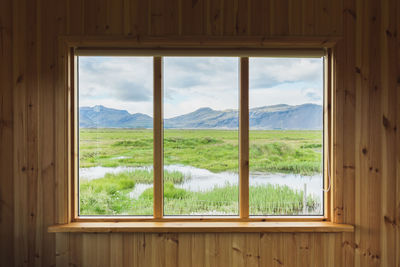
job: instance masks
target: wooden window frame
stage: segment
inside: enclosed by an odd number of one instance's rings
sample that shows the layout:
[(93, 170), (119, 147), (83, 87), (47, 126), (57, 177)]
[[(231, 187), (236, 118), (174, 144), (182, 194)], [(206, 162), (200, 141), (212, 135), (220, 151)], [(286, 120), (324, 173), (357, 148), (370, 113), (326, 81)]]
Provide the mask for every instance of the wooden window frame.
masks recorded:
[[(332, 209), (334, 201), (332, 191), (334, 185), (333, 164), (326, 162), (328, 158), (333, 159), (335, 154), (332, 148), (334, 136), (333, 132), (334, 114), (332, 110), (334, 98), (333, 81), (333, 73), (334, 65), (332, 49), (336, 43), (337, 39), (315, 39), (299, 41), (277, 39), (266, 42), (256, 38), (244, 39), (237, 38), (232, 40), (222, 39), (200, 40), (195, 38), (190, 40), (151, 39), (147, 40), (126, 40), (97, 38), (84, 40), (79, 38), (67, 37), (61, 39), (60, 46), (60, 75), (64, 77), (64, 90), (66, 118), (66, 133), (68, 142), (64, 145), (70, 156), (65, 160), (66, 168), (64, 172), (66, 176), (67, 202), (62, 201), (65, 210), (67, 222), (182, 222), (293, 222), (332, 222)], [(162, 121), (162, 56), (180, 56), (231, 56), (240, 57), (240, 70), (239, 136), (239, 216), (163, 216), (162, 155), (162, 134), (163, 130)], [(153, 129), (154, 139), (154, 191), (153, 216), (138, 216), (134, 215), (120, 216), (78, 216), (78, 174), (76, 165), (78, 157), (77, 132), (79, 128), (77, 124), (77, 59), (77, 52), (81, 55), (121, 55), (154, 56), (154, 125)], [(258, 56), (271, 56), (304, 57), (325, 51), (324, 70), (324, 167), (324, 186), (329, 184), (330, 190), (324, 192), (324, 216), (293, 216), (289, 215), (249, 216), (249, 123), (248, 119), (249, 69), (249, 57)]]

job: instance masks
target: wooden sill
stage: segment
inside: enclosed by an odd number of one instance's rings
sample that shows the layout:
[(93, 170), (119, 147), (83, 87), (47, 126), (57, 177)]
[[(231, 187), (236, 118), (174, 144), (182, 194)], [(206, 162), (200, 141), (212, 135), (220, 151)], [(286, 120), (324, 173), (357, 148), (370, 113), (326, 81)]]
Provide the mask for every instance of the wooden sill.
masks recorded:
[(124, 232), (147, 232), (151, 233), (172, 232), (258, 232), (318, 232), (320, 233), (325, 232), (329, 233), (336, 232), (353, 232), (355, 228), (351, 225), (331, 223), (332, 222), (73, 222), (68, 224), (55, 225), (48, 228), (48, 232), (53, 233), (67, 232), (86, 233), (92, 233), (97, 232), (101, 233)]

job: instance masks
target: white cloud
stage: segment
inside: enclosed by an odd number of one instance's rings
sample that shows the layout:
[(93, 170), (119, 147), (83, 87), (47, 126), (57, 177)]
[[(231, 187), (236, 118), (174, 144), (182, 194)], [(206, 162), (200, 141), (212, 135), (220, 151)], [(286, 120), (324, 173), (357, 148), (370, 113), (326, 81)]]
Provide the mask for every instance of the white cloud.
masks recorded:
[(164, 85), (165, 97), (164, 102), (165, 106), (164, 111), (165, 117), (167, 118), (191, 112), (202, 107), (210, 107), (218, 110), (234, 108), (238, 108), (238, 58), (207, 58), (197, 57), (193, 58), (171, 57), (164, 58), (164, 69), (165, 81)]
[(81, 106), (87, 105), (90, 106), (104, 104), (112, 105), (111, 107), (116, 108), (127, 107), (130, 112), (141, 112), (137, 107), (143, 106), (144, 103), (151, 104), (153, 90), (153, 65), (151, 57), (79, 57), (79, 97)]
[[(238, 59), (217, 57), (211, 58), (196, 57), (192, 58), (176, 57), (166, 57), (164, 61), (164, 113), (166, 118), (187, 113), (202, 107), (209, 107), (219, 110), (234, 108), (238, 108)], [(142, 112), (151, 116), (153, 107), (152, 102), (153, 84), (152, 57), (81, 57), (79, 73), (80, 95), (80, 106), (103, 105), (109, 107), (127, 110), (132, 113)], [(322, 87), (323, 63), (321, 59), (265, 58), (250, 58), (250, 107), (263, 106), (277, 104), (287, 104), (296, 105), (304, 103), (317, 103), (322, 104)]]
[(319, 58), (250, 58), (250, 86), (254, 89), (261, 89), (275, 86), (284, 83), (308, 82), (309, 83), (317, 82), (322, 79), (323, 71), (323, 61)]

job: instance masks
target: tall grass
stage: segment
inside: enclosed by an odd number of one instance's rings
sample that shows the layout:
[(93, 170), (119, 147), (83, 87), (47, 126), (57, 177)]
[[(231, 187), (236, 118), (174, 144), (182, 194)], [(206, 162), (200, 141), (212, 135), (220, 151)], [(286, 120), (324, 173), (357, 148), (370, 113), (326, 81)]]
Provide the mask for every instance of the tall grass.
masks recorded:
[[(129, 197), (129, 193), (134, 189), (135, 185), (139, 183), (146, 184), (153, 184), (153, 170), (134, 170), (132, 171), (126, 171), (115, 174), (113, 173), (106, 173), (104, 177), (90, 181), (83, 179), (80, 180), (79, 196), (80, 204), (80, 214), (85, 215), (100, 215), (105, 214), (109, 215), (124, 214), (128, 214), (151, 215), (152, 209), (152, 191), (147, 191), (151, 193), (151, 197), (147, 197), (147, 199), (143, 197), (138, 201), (134, 201)], [(164, 178), (167, 183), (173, 183), (178, 184), (189, 178), (180, 172), (174, 171), (164, 171)], [(134, 207), (132, 210), (132, 204)]]
[[(250, 131), (250, 171), (310, 175), (322, 172), (322, 131), (265, 131)], [(188, 165), (209, 170), (213, 172), (232, 171), (238, 171), (238, 131), (230, 130), (185, 130), (165, 129), (164, 134), (164, 165), (175, 164)], [(98, 166), (108, 167), (127, 166), (136, 167), (149, 166), (153, 165), (153, 143), (152, 130), (135, 129), (80, 129), (80, 168)], [(80, 180), (80, 211), (82, 215), (122, 214), (139, 215), (152, 215), (152, 188), (148, 189), (137, 199), (130, 198), (129, 193), (133, 191), (137, 184), (153, 184), (153, 174), (151, 170), (138, 170), (115, 174), (109, 173), (102, 178), (90, 181)], [(165, 212), (170, 215), (187, 214), (238, 214), (238, 197), (237, 186), (228, 185), (205, 192), (191, 192), (175, 187), (190, 178), (179, 172), (164, 172), (164, 180)], [(303, 211), (303, 193), (292, 190), (286, 187), (266, 185), (264, 186), (251, 187), (250, 210), (252, 214), (297, 214)], [(307, 201), (307, 209), (316, 209), (319, 203), (314, 199), (309, 197)]]
[[(138, 169), (136, 170), (119, 172), (117, 173), (106, 173), (104, 177), (104, 178), (117, 179), (131, 179), (136, 183), (152, 184), (153, 182), (154, 173), (152, 169), (146, 170), (148, 169)], [(190, 176), (182, 173), (178, 171), (169, 171), (165, 170), (164, 173), (163, 177), (165, 182), (171, 182), (175, 184), (177, 183), (181, 183), (188, 179), (190, 179)]]
[[(151, 215), (153, 204), (153, 188), (146, 189), (137, 199), (130, 198), (129, 194), (138, 182), (134, 177), (125, 175), (107, 175), (103, 178), (89, 181), (82, 181), (80, 184), (80, 215)], [(216, 187), (211, 190), (202, 192), (193, 192), (178, 188), (170, 181), (165, 183), (164, 192), (165, 211), (166, 215), (218, 214), (225, 215), (238, 215), (238, 186), (233, 186), (228, 184), (223, 187)], [(254, 215), (259, 214), (300, 214), (303, 210), (303, 191), (295, 191), (286, 186), (268, 185), (250, 186), (250, 210)], [(307, 208), (311, 210), (318, 206), (317, 200), (311, 197), (307, 197)]]

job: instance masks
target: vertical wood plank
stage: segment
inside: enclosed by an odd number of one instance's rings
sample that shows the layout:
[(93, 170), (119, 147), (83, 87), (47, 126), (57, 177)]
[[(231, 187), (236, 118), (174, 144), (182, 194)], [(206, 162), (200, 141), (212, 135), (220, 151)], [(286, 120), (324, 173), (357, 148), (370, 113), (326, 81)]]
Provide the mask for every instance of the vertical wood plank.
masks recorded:
[(273, 35), (284, 36), (289, 34), (289, 1), (287, 0), (271, 0), (270, 3), (270, 29), (271, 35)]
[(261, 264), (260, 266), (260, 234), (258, 233), (253, 233), (249, 234), (246, 234), (245, 237), (246, 254), (245, 255), (245, 266), (255, 267), (262, 266)]
[(2, 263), (6, 266), (14, 266), (14, 260), (14, 194), (13, 190), (14, 186), (13, 175), (14, 169), (13, 156), (14, 158), (13, 144), (14, 140), (13, 115), (13, 67), (13, 50), (15, 49), (13, 45), (13, 14), (12, 10), (13, 6), (13, 1), (0, 1), (0, 8), (0, 35), (2, 39), (0, 51), (0, 84), (0, 147), (0, 168), (1, 172), (0, 187), (0, 259), (4, 260)]
[(125, 9), (129, 10), (129, 15), (125, 19), (125, 34), (129, 36), (136, 36), (140, 39), (140, 36), (145, 36), (149, 34), (148, 30), (150, 27), (149, 23), (148, 16), (151, 1), (131, 0), (133, 1), (126, 1)]
[(92, 258), (89, 266), (93, 266), (105, 267), (110, 266), (111, 260), (111, 247), (110, 249), (111, 244), (110, 239), (111, 241), (111, 234), (105, 233), (96, 233), (96, 241), (94, 244), (94, 240), (91, 240), (91, 244), (96, 250), (96, 259)]
[(207, 13), (208, 14), (207, 19), (208, 19), (207, 24), (207, 35), (222, 35), (223, 33), (223, 7), (224, 1), (222, 0), (208, 0)]
[(15, 133), (14, 138), (14, 213), (14, 264), (22, 266), (29, 262), (33, 265), (31, 250), (36, 247), (30, 247), (34, 233), (29, 233), (29, 229), (32, 229), (32, 224), (35, 220), (34, 216), (30, 221), (28, 218), (29, 211), (28, 200), (32, 194), (28, 190), (29, 181), (32, 181), (32, 174), (35, 170), (31, 170), (29, 165), (33, 166), (29, 154), (32, 156), (32, 138), (30, 144), (28, 141), (28, 127), (27, 123), (28, 113), (28, 96), (28, 64), (26, 61), (26, 55), (27, 51), (26, 44), (29, 40), (27, 36), (27, 23), (32, 23), (27, 16), (27, 6), (26, 1), (13, 1), (13, 42), (14, 46), (13, 53), (13, 71), (14, 97), (13, 102), (14, 110), (14, 129)]
[(236, 15), (238, 11), (237, 9), (238, 7), (238, 2), (237, 0), (233, 0), (229, 1), (223, 0), (223, 34), (224, 36), (228, 36), (235, 35), (237, 28), (236, 30), (237, 24), (237, 17)]
[(83, 21), (84, 28), (84, 33), (89, 35), (93, 35), (103, 33), (105, 33), (106, 29), (106, 0), (84, 0), (84, 23)]
[(146, 239), (146, 235), (142, 233), (136, 233), (133, 240), (134, 244), (134, 253), (136, 261), (134, 266), (139, 266), (137, 267), (144, 266), (149, 266), (151, 262), (151, 241), (150, 243), (148, 239)]
[(109, 266), (130, 266), (128, 265), (124, 265), (124, 258), (125, 260), (124, 250), (123, 245), (124, 247), (123, 239), (123, 235), (125, 234), (119, 233), (114, 233), (110, 234), (110, 259)]
[(239, 214), (241, 218), (245, 218), (249, 217), (249, 149), (249, 100), (249, 58), (240, 58), (240, 106), (239, 129), (239, 138), (240, 142), (239, 149), (239, 166), (240, 164), (239, 173)]
[[(56, 206), (56, 214), (52, 214), (48, 211), (48, 215), (55, 218), (55, 223), (65, 223), (69, 222), (68, 212), (69, 204), (68, 186), (69, 182), (69, 158), (70, 152), (68, 148), (69, 141), (68, 126), (69, 95), (71, 88), (68, 80), (67, 73), (70, 69), (70, 60), (67, 48), (64, 43), (56, 41), (50, 41), (48, 36), (42, 42), (47, 44), (45, 46), (47, 53), (42, 53), (43, 57), (42, 73), (51, 79), (51, 83), (44, 83), (41, 87), (43, 91), (43, 114), (49, 114), (43, 117), (42, 126), (51, 136), (42, 135), (43, 145), (47, 154), (42, 156), (46, 159), (44, 168), (48, 171), (44, 181), (48, 185), (46, 197), (46, 202), (51, 202), (47, 208), (54, 212)], [(53, 23), (51, 17), (48, 13), (49, 19), (43, 22), (43, 29), (47, 23)], [(55, 114), (56, 107), (61, 109)], [(54, 220), (52, 217), (47, 219)], [(53, 3), (47, 3), (48, 6)], [(45, 157), (49, 157), (48, 161)], [(54, 224), (53, 220), (50, 224)]]
[(288, 22), (289, 34), (292, 35), (301, 35), (302, 29), (302, 14), (303, 16), (302, 9), (302, 4), (303, 0), (299, 1), (289, 1), (288, 6)]
[(122, 35), (124, 31), (124, 14), (125, 16), (124, 7), (124, 0), (107, 0), (106, 5), (106, 16), (105, 32), (109, 34), (118, 35)]
[(178, 235), (179, 244), (178, 251), (178, 265), (179, 267), (184, 266), (191, 266), (192, 262), (192, 258), (193, 256), (191, 242), (192, 238), (192, 234), (186, 233), (181, 233), (179, 234)]
[(83, 252), (84, 254), (83, 247), (83, 235), (81, 234), (70, 234), (69, 239), (70, 239), (69, 246), (69, 264), (72, 266), (83, 266)]
[(297, 260), (297, 266), (308, 266), (311, 261), (311, 252), (312, 248), (313, 248), (311, 243), (312, 237), (313, 234), (309, 234), (299, 233), (297, 236), (296, 256)]
[(86, 0), (83, 7), (84, 13), (84, 34), (94, 35), (122, 34), (124, 30), (124, 4), (123, 0)]
[(150, 12), (151, 19), (151, 35), (159, 36), (172, 35), (178, 35), (179, 28), (178, 25), (179, 21), (178, 20), (178, 13), (179, 9), (178, 7), (179, 3), (178, 0), (163, 1), (155, 0), (151, 0), (151, 14)]
[[(400, 78), (399, 80), (400, 74), (400, 52), (398, 48), (395, 59), (396, 63), (396, 78), (397, 76), (396, 93), (397, 106), (396, 111), (396, 125), (397, 129), (396, 134), (396, 151), (400, 151), (400, 129), (399, 131), (400, 123)], [(396, 197), (397, 224), (396, 235), (396, 242), (395, 247), (397, 251), (400, 249), (400, 231), (399, 227), (400, 217), (400, 153), (396, 152), (396, 190), (395, 188)], [(400, 29), (400, 4), (397, 0), (396, 5), (396, 22), (395, 20), (396, 29)], [(400, 266), (400, 257), (399, 253), (396, 253), (395, 260), (395, 266)], [(395, 39), (395, 43), (397, 44), (397, 47), (400, 47), (400, 35), (397, 30), (397, 35)]]
[[(47, 227), (56, 223), (69, 223), (69, 206), (68, 185), (69, 181), (67, 160), (69, 153), (67, 146), (69, 140), (68, 135), (64, 135), (68, 128), (67, 104), (69, 100), (66, 96), (67, 91), (64, 69), (67, 58), (63, 58), (65, 51), (60, 45), (57, 37), (66, 33), (68, 28), (68, 4), (66, 0), (61, 3), (45, 0), (40, 0), (40, 10), (38, 14), (39, 22), (39, 40), (40, 48), (38, 54), (40, 71), (38, 76), (40, 99), (40, 114), (38, 126), (39, 130), (39, 149), (41, 191), (43, 216), (42, 226), (43, 244), (43, 262), (38, 266), (50, 266), (54, 265), (69, 266), (69, 234), (54, 235), (47, 233)], [(55, 112), (57, 104), (61, 107), (61, 112)], [(55, 152), (59, 152), (57, 157)]]
[(184, 35), (201, 35), (205, 33), (206, 29), (205, 13), (206, 9), (205, 0), (199, 0), (185, 1), (181, 1), (182, 15), (182, 23), (181, 21), (182, 33)]
[(194, 233), (192, 234), (191, 235), (191, 245), (192, 261), (190, 266), (197, 267), (204, 267), (205, 263), (205, 238), (203, 234), (201, 233)]
[[(251, 0), (250, 5), (250, 34), (256, 36), (268, 36), (270, 33), (270, 23), (269, 19), (270, 7), (270, 0)], [(259, 16), (260, 13), (264, 14), (263, 16)]]
[(381, 140), (383, 131), (382, 118), (382, 93), (384, 89), (381, 83), (381, 76), (380, 74), (381, 62), (373, 60), (381, 57), (381, 46), (379, 38), (376, 38), (376, 34), (379, 33), (381, 20), (380, 7), (380, 2), (372, 1), (370, 5), (368, 20), (364, 25), (369, 25), (371, 33), (369, 37), (370, 48), (369, 53), (369, 66), (368, 91), (370, 96), (369, 109), (369, 126), (367, 130), (369, 134), (368, 139), (369, 144), (368, 159), (369, 166), (368, 185), (368, 191), (364, 191), (367, 199), (367, 203), (369, 210), (366, 223), (367, 223), (369, 232), (364, 244), (366, 249), (369, 249), (370, 253), (367, 258), (369, 266), (380, 266), (381, 250), (380, 240), (381, 238), (380, 229), (383, 222), (383, 212), (381, 208), (381, 201), (382, 197), (381, 193), (382, 183), (382, 143), (376, 140)]
[(174, 233), (170, 233), (172, 234), (165, 234), (165, 266), (168, 267), (173, 267), (178, 266), (178, 260), (179, 256), (178, 252), (179, 244), (179, 239), (178, 234)]
[(217, 234), (215, 233), (205, 233), (205, 238), (204, 236), (205, 244), (205, 267), (217, 267), (217, 259), (218, 255), (217, 246)]
[(154, 69), (153, 67), (154, 75), (154, 84), (153, 82), (154, 90), (154, 95), (153, 93), (154, 101), (153, 107), (154, 121), (153, 132), (154, 152), (153, 156), (154, 172), (154, 197), (153, 195), (154, 203), (154, 213), (153, 211), (154, 218), (161, 218), (163, 215), (163, 101), (162, 82), (163, 78), (162, 71), (163, 65), (161, 57), (154, 57)]
[[(356, 150), (357, 154), (356, 161), (356, 201), (357, 205), (355, 208), (356, 215), (355, 220), (356, 225), (360, 225), (355, 230), (355, 243), (361, 245), (362, 237), (367, 234), (366, 227), (361, 227), (362, 222), (362, 211), (366, 209), (366, 199), (362, 197), (362, 192), (366, 192), (365, 183), (362, 179), (367, 179), (368, 175), (366, 171), (368, 168), (364, 158), (367, 151), (366, 145), (367, 143), (365, 134), (361, 134), (365, 131), (364, 129), (367, 122), (366, 117), (362, 118), (362, 114), (367, 114), (368, 110), (368, 94), (363, 93), (363, 87), (369, 88), (365, 84), (364, 80), (367, 74), (367, 68), (364, 67), (363, 60), (368, 58), (366, 52), (368, 48), (368, 43), (363, 45), (363, 49), (356, 50), (356, 66), (355, 70), (357, 74), (356, 79)], [(357, 0), (356, 13), (357, 18), (356, 33), (356, 47), (360, 47), (363, 42), (364, 37), (361, 29), (364, 16), (361, 3)], [(360, 249), (357, 248), (355, 258), (355, 267), (366, 266), (365, 261), (361, 261), (362, 259)]]
[(319, 244), (324, 244), (326, 243), (322, 241), (323, 239), (323, 235), (319, 234), (313, 234), (312, 240), (313, 242), (313, 248), (311, 262), (311, 266), (315, 267), (322, 266), (327, 263), (324, 262), (322, 250), (323, 249), (321, 245)]
[[(341, 218), (338, 222), (355, 224), (355, 199), (356, 191), (355, 186), (356, 166), (355, 159), (356, 155), (355, 136), (356, 123), (355, 119), (356, 109), (356, 102), (355, 69), (356, 65), (355, 58), (355, 39), (356, 17), (355, 0), (350, 1), (344, 1), (342, 20), (344, 38), (337, 46), (335, 54), (336, 56), (335, 73), (334, 77), (336, 86), (336, 91), (341, 90), (340, 98), (336, 96), (335, 109), (342, 114), (340, 117), (346, 116), (341, 122), (339, 119), (335, 120), (336, 127), (342, 128), (339, 137), (342, 146), (342, 150), (335, 145), (336, 151), (342, 154), (343, 166), (336, 165), (337, 171), (342, 171), (342, 176), (337, 176), (336, 179), (342, 177), (342, 205), (334, 205), (336, 209), (335, 213), (340, 212), (344, 215), (335, 217), (335, 220)], [(354, 234), (345, 233), (342, 236), (343, 251), (342, 266), (354, 266), (354, 246), (355, 248)], [(338, 203), (339, 199), (335, 199), (335, 203)], [(345, 152), (343, 148), (347, 148)], [(336, 180), (334, 183), (336, 188)], [(335, 141), (338, 142), (338, 137)]]
[(70, 239), (70, 234), (68, 233), (57, 233), (55, 239), (56, 237), (56, 249), (55, 254), (56, 258), (55, 263), (57, 267), (66, 267), (70, 266), (70, 259), (69, 255), (71, 251), (70, 250), (69, 243)]
[(151, 253), (152, 257), (151, 258), (151, 266), (165, 266), (165, 257), (166, 259), (165, 251), (166, 253), (165, 246), (165, 238), (164, 234), (158, 233), (153, 233), (150, 235), (152, 240)]
[(284, 233), (282, 236), (282, 241), (279, 253), (277, 254), (282, 254), (283, 258), (283, 261), (284, 265), (289, 266), (297, 266), (297, 258), (296, 247), (298, 244), (297, 239), (297, 233)]
[(250, 1), (244, 1), (238, 0), (236, 11), (235, 28), (235, 34), (238, 35), (248, 35), (250, 34), (249, 29), (249, 20), (250, 20), (249, 16), (250, 8), (249, 10), (250, 5)]
[(153, 263), (153, 257), (157, 256), (153, 254), (155, 250), (153, 248), (153, 238), (153, 234), (143, 234), (141, 238), (140, 242), (143, 248), (143, 257), (139, 259), (139, 266), (154, 266)]
[(275, 266), (273, 260), (274, 256), (274, 250), (278, 249), (276, 244), (274, 244), (274, 240), (275, 242), (277, 238), (273, 239), (273, 234), (271, 233), (260, 233), (260, 238), (259, 243), (260, 249), (259, 247), (260, 259), (260, 266)]
[(246, 238), (245, 234), (241, 233), (234, 233), (236, 234), (232, 234), (232, 241), (231, 245), (232, 255), (232, 267), (248, 266), (246, 264), (246, 251), (245, 240)]
[(97, 242), (97, 234), (91, 233), (89, 234), (82, 234), (82, 240), (83, 244), (82, 249), (83, 260), (82, 258), (83, 266), (96, 266), (97, 264), (98, 253)]
[(84, 0), (68, 0), (68, 17), (67, 15), (68, 21), (68, 34), (75, 35), (79, 35), (84, 33)]
[(390, 77), (396, 77), (396, 57), (394, 56), (400, 49), (396, 49), (396, 40), (391, 33), (396, 32), (396, 6), (394, 1), (383, 1), (381, 4), (381, 17), (382, 19), (380, 31), (381, 49), (381, 65), (382, 99), (382, 123), (383, 127), (382, 142), (382, 201), (381, 205), (382, 219), (380, 232), (381, 234), (381, 262), (382, 266), (396, 266), (396, 256), (398, 249), (396, 245), (396, 222), (396, 157), (392, 156), (396, 154), (396, 130), (396, 105), (398, 105), (396, 93), (396, 79), (390, 79)]
[(314, 35), (314, 18), (315, 20), (314, 7), (315, 1), (319, 1), (317, 0), (303, 0), (302, 3), (303, 3), (302, 8), (302, 20), (303, 18), (302, 25), (302, 35), (307, 36)]
[(313, 2), (315, 3), (314, 10), (315, 8), (314, 14), (316, 14), (314, 18), (315, 24), (315, 34), (318, 35), (323, 35), (328, 33), (330, 29), (330, 24), (333, 19), (332, 14), (331, 16), (331, 11), (329, 8), (329, 0), (320, 0)]
[[(43, 257), (35, 257), (43, 252), (41, 248), (43, 239), (41, 224), (43, 221), (41, 210), (43, 203), (41, 198), (42, 194), (41, 176), (39, 172), (40, 157), (39, 130), (39, 109), (40, 111), (39, 98), (38, 77), (40, 62), (37, 51), (39, 43), (38, 40), (38, 25), (40, 21), (37, 16), (37, 12), (29, 12), (29, 10), (38, 10), (38, 1), (27, 1), (27, 23), (28, 21), (26, 36), (27, 34), (27, 42), (32, 45), (26, 47), (26, 51), (27, 55), (34, 55), (27, 58), (26, 61), (27, 70), (26, 75), (27, 84), (30, 84), (26, 91), (28, 104), (27, 109), (27, 142), (28, 164), (28, 179), (27, 183), (28, 189), (28, 197), (27, 202), (29, 218), (28, 221), (28, 262), (37, 266), (41, 266)], [(54, 242), (52, 244), (54, 248)]]
[(218, 234), (217, 237), (217, 256), (218, 254), (217, 261), (217, 266), (232, 266), (233, 264), (233, 259), (232, 238), (232, 234), (226, 233), (222, 233), (224, 234)]
[(136, 243), (135, 245), (137, 233), (123, 233), (125, 234), (121, 234), (122, 242), (122, 246), (121, 250), (122, 256), (122, 266), (128, 266), (132, 267), (133, 266), (137, 266), (137, 258), (141, 256), (136, 249)]

